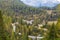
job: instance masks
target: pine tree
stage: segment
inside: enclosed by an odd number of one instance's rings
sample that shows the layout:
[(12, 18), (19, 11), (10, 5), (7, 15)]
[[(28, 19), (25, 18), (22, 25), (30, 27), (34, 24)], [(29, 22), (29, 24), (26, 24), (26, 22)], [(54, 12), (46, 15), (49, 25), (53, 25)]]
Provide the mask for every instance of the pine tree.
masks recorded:
[(48, 39), (46, 40), (56, 40), (56, 31), (54, 23), (53, 23), (51, 27), (50, 31), (48, 35)]
[(2, 12), (0, 10), (0, 40), (6, 40), (6, 32), (4, 28), (5, 27), (3, 21)]
[(60, 37), (60, 18), (59, 16), (58, 21), (56, 25), (57, 35), (57, 37)]

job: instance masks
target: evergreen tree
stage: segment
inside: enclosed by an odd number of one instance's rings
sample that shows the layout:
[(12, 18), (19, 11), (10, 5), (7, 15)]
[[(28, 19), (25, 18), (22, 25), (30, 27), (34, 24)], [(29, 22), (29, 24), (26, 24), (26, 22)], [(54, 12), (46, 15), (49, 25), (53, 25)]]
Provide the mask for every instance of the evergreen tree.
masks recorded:
[(56, 25), (57, 35), (57, 37), (60, 37), (60, 18), (58, 18), (58, 21)]
[(57, 30), (60, 30), (60, 19), (59, 17), (56, 27)]
[(53, 23), (50, 30), (48, 35), (49, 35), (47, 40), (56, 40), (56, 31), (54, 23)]
[(6, 32), (4, 28), (5, 27), (3, 21), (2, 12), (0, 10), (0, 40), (6, 40)]

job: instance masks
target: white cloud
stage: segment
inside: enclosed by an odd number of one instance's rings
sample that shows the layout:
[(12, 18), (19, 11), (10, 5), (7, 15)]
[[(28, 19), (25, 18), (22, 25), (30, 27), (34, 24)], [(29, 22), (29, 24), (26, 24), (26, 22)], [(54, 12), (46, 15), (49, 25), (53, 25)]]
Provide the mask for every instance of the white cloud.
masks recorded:
[(60, 2), (60, 0), (56, 0), (59, 2)]
[(37, 6), (43, 5), (41, 6), (48, 5), (50, 4), (50, 7), (52, 5), (59, 4), (60, 2), (60, 0), (20, 0), (27, 5), (34, 6), (39, 7)]

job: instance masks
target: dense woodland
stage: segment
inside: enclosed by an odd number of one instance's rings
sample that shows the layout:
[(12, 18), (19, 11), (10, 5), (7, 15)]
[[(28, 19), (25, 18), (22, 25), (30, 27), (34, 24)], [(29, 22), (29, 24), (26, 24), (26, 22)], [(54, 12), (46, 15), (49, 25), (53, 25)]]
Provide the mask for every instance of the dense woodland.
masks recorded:
[[(38, 7), (40, 8), (28, 6), (24, 4), (19, 0), (14, 0), (16, 1), (12, 0), (0, 0), (0, 40), (33, 40), (33, 39), (28, 37), (29, 35), (33, 36), (37, 36), (35, 37), (39, 36), (39, 35), (44, 37), (44, 38), (40, 40), (60, 40), (60, 4), (59, 4), (56, 6), (52, 8), (48, 7)], [(56, 25), (55, 23), (52, 23), (52, 25), (49, 25), (48, 22), (51, 21), (57, 21)], [(27, 19), (28, 22), (32, 20), (34, 21), (31, 23), (24, 22), (24, 19), (26, 21)], [(17, 27), (14, 29), (13, 28), (12, 24), (13, 25)], [(43, 26), (39, 26), (38, 24), (43, 24)], [(38, 38), (34, 39), (37, 40), (37, 39)], [(45, 29), (45, 30), (44, 31), (44, 29)], [(15, 30), (15, 31), (14, 32), (14, 30)], [(20, 33), (22, 34), (19, 34)]]

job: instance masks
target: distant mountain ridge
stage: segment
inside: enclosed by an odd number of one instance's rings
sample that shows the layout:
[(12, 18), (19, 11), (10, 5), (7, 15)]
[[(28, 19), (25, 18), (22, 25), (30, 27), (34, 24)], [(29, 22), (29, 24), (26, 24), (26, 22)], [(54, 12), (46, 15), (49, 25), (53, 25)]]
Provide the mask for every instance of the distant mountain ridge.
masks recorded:
[(18, 0), (0, 0), (0, 9), (4, 11), (5, 12), (12, 14), (12, 13), (21, 14), (29, 14), (27, 13), (32, 14), (38, 14), (42, 12), (46, 12), (44, 11), (47, 10), (53, 9), (55, 8), (45, 7), (44, 6), (42, 7), (36, 8), (31, 6), (25, 5), (22, 1)]
[(30, 6), (39, 7), (43, 7), (44, 6), (49, 7), (53, 7), (59, 4), (60, 4), (60, 1), (58, 0), (19, 0), (21, 1), (25, 4)]

